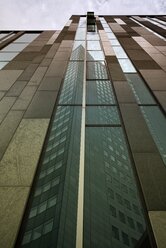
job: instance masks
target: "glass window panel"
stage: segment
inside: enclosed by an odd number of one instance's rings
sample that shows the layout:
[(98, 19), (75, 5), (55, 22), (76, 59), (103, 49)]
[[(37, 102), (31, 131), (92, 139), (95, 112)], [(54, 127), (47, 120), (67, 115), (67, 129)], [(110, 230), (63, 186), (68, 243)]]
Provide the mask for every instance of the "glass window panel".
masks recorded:
[(87, 50), (101, 50), (101, 46), (99, 41), (87, 41)]
[(14, 41), (14, 43), (18, 42), (29, 43), (33, 41), (35, 39), (41, 34), (39, 33), (35, 33), (37, 34), (34, 33), (32, 34), (25, 34), (21, 36), (21, 37)]
[(120, 46), (120, 44), (117, 39), (111, 39), (110, 42), (112, 46)]
[(109, 28), (104, 28), (105, 32), (108, 33), (112, 33), (112, 30)]
[(87, 60), (92, 61), (94, 60), (99, 61), (99, 60), (103, 61), (105, 57), (104, 58), (104, 53), (101, 51), (87, 51)]
[(113, 238), (117, 239), (118, 241), (119, 239), (119, 229), (117, 227), (113, 226), (112, 227), (112, 234)]
[(2, 51), (6, 51), (13, 52), (11, 51), (15, 52), (13, 51), (19, 52), (23, 50), (28, 44), (26, 43), (13, 43), (11, 44), (10, 44), (1, 50)]
[(86, 17), (80, 17), (78, 27), (86, 27)]
[(75, 40), (85, 40), (86, 34), (86, 28), (77, 28), (76, 37), (75, 35)]
[(73, 47), (71, 55), (70, 60), (84, 60), (85, 46), (85, 41), (75, 41)]
[(100, 40), (99, 35), (97, 33), (93, 32), (88, 32), (87, 35), (87, 41), (94, 40), (95, 41), (96, 40)]
[(107, 80), (108, 81), (102, 81), (98, 80), (100, 81), (87, 81), (86, 101), (87, 104), (115, 104), (115, 99), (112, 87), (111, 82)]
[(10, 61), (11, 60), (18, 55), (18, 53), (14, 53), (0, 52), (0, 61)]
[(53, 219), (51, 219), (51, 220), (45, 223), (43, 229), (43, 234), (45, 234), (52, 231), (53, 227)]
[[(142, 213), (142, 208), (137, 189), (137, 184), (133, 173), (127, 146), (122, 128), (118, 127), (86, 127), (86, 132), (85, 139), (86, 143), (85, 148), (85, 177), (84, 192), (86, 192), (84, 206), (84, 216), (85, 220), (84, 231), (85, 235), (89, 230), (89, 226), (91, 226), (91, 232), (96, 242), (101, 242), (103, 245), (105, 241), (105, 236), (103, 236), (101, 232), (96, 232), (96, 227), (105, 229), (106, 230), (111, 230), (110, 236), (108, 238), (110, 247), (124, 247), (125, 245), (130, 246), (133, 248), (138, 245), (143, 233), (140, 225), (138, 230), (132, 228), (134, 223), (129, 224), (128, 217), (132, 218), (135, 223), (138, 222), (143, 226), (144, 235), (146, 236), (146, 226), (143, 214)], [(129, 193), (125, 194), (123, 190), (124, 186), (129, 187), (128, 178), (132, 181), (132, 188), (136, 198), (132, 198)], [(138, 207), (140, 215), (136, 214), (133, 208), (129, 210), (124, 203), (124, 198), (130, 203), (131, 207), (134, 203)], [(134, 246), (130, 244), (130, 241), (133, 236), (139, 242)], [(116, 175), (111, 171), (112, 167), (116, 168)], [(89, 206), (94, 206), (90, 213)], [(121, 173), (124, 177), (122, 181)], [(124, 232), (123, 237), (122, 236), (122, 231)], [(128, 170), (125, 170), (127, 166)], [(107, 221), (109, 217), (110, 221)], [(102, 246), (106, 248), (106, 245)]]
[(40, 226), (34, 229), (33, 231), (32, 240), (35, 240), (41, 237), (42, 233), (42, 225), (40, 225)]
[(115, 39), (117, 37), (112, 33), (107, 33), (108, 39)]
[(136, 72), (136, 71), (134, 67), (129, 59), (118, 59), (119, 62), (122, 69), (124, 73), (132, 73)]
[(42, 203), (41, 203), (38, 208), (38, 214), (39, 214), (46, 210), (47, 206), (47, 201), (46, 201)]
[(57, 201), (57, 197), (55, 196), (51, 198), (48, 200), (48, 208), (52, 207), (52, 206), (56, 205)]
[(129, 84), (130, 85), (133, 92), (136, 98), (138, 104), (155, 104), (155, 102), (148, 89), (143, 81), (138, 74), (134, 73), (136, 74), (125, 74), (126, 77)]
[(36, 216), (37, 212), (37, 207), (35, 207), (31, 209), (29, 216), (29, 218), (31, 218), (35, 216)]
[(122, 235), (123, 243), (128, 246), (130, 245), (129, 241), (129, 237), (126, 233), (122, 232)]
[(115, 46), (114, 48), (113, 46), (113, 49), (115, 53), (115, 54), (117, 57), (118, 58), (128, 58), (123, 48), (119, 46)]
[(30, 230), (29, 232), (25, 232), (22, 243), (22, 245), (29, 243), (31, 241), (31, 237), (32, 233)]
[(86, 111), (86, 123), (89, 124), (120, 124), (120, 121), (118, 113), (117, 108), (116, 106), (87, 106)]
[(163, 114), (157, 106), (142, 106), (141, 109), (152, 136), (159, 150), (161, 156), (166, 166), (166, 119)]
[(8, 62), (4, 62), (0, 61), (0, 69), (2, 69), (4, 67), (6, 67), (4, 66), (8, 64)]
[(83, 83), (84, 67), (84, 63), (82, 62), (69, 62), (62, 89), (59, 101), (60, 104), (74, 104), (72, 103), (81, 104), (82, 102), (82, 89)]
[(87, 62), (87, 79), (108, 79), (108, 76), (106, 68), (104, 61), (100, 61), (98, 62)]

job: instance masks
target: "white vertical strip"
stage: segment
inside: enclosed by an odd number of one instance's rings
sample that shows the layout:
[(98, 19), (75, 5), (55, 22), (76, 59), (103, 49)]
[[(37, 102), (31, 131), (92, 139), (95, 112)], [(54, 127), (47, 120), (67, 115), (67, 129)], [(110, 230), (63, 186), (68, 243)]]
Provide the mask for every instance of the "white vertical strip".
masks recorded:
[(84, 61), (84, 69), (83, 88), (83, 93), (82, 108), (82, 112), (81, 131), (80, 152), (80, 156), (79, 173), (78, 195), (77, 215), (77, 219), (76, 236), (76, 248), (82, 248), (83, 246), (83, 214), (84, 208), (83, 210), (84, 202), (84, 168), (85, 148), (85, 117), (86, 97), (86, 52), (87, 42), (86, 40), (87, 32), (86, 30), (85, 43), (85, 49), (84, 54), (85, 52)]

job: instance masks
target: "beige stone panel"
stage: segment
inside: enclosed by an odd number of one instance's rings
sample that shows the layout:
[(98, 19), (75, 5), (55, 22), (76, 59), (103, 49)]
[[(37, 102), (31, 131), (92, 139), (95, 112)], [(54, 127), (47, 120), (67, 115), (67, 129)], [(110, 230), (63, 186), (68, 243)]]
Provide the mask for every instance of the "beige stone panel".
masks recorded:
[(155, 46), (158, 50), (162, 52), (166, 52), (166, 45), (164, 46)]
[(0, 90), (5, 91), (7, 91), (14, 83), (23, 71), (21, 70), (0, 70)]
[(150, 54), (150, 55), (153, 59), (153, 60), (157, 62), (155, 63), (157, 63), (161, 66), (166, 66), (166, 56), (160, 53), (156, 54)]
[(0, 186), (30, 186), (32, 182), (40, 154), (45, 137), (49, 122), (49, 119), (23, 119), (20, 124), (9, 145), (0, 163)]
[(47, 43), (47, 45), (52, 45), (55, 41), (59, 34), (59, 32), (57, 30), (49, 40)]
[(26, 203), (29, 192), (29, 187), (0, 187), (0, 200), (1, 198), (0, 205), (0, 247), (5, 248), (12, 248), (14, 245), (15, 241), (18, 231), (23, 214), (25, 205)]
[(117, 23), (108, 23), (110, 27), (115, 33), (118, 32), (122, 33), (126, 33), (126, 31), (121, 27), (122, 26)]
[(158, 248), (165, 248), (166, 246), (166, 211), (150, 211), (148, 212), (152, 227), (156, 241), (157, 245)]

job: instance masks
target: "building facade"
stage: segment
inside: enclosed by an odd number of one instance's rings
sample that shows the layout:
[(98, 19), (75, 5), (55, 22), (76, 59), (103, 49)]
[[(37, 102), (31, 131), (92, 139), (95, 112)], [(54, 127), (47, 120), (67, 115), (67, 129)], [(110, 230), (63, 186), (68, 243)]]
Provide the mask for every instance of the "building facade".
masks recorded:
[(93, 12), (83, 16), (73, 15), (61, 31), (0, 32), (0, 177), (0, 246), (5, 248), (16, 247), (30, 248), (34, 247), (65, 248), (94, 248), (153, 247), (166, 248), (166, 242), (165, 234), (166, 228), (166, 45), (165, 41), (166, 31), (166, 16), (94, 16)]

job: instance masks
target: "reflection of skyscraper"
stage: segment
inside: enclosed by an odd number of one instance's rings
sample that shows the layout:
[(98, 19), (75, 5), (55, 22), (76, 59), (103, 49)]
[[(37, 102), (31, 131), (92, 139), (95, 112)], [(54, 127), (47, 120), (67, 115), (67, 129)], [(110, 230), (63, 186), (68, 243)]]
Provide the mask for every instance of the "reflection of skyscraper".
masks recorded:
[[(0, 132), (2, 139), (0, 143), (0, 193), (4, 202), (1, 207), (0, 216), (3, 227), (0, 232), (0, 246), (5, 247), (37, 247), (97, 248), (154, 247), (165, 247), (164, 217), (166, 203), (164, 186), (166, 175), (165, 166), (166, 148), (165, 137), (166, 133), (165, 106), (165, 88), (166, 77), (164, 60), (165, 52), (164, 30), (165, 17), (114, 17), (109, 16), (93, 18), (93, 13), (89, 13), (91, 21), (87, 23), (85, 16), (73, 16), (61, 32), (30, 32), (2, 33), (0, 60), (1, 69), (0, 74)], [(6, 225), (7, 221), (11, 226)]]

